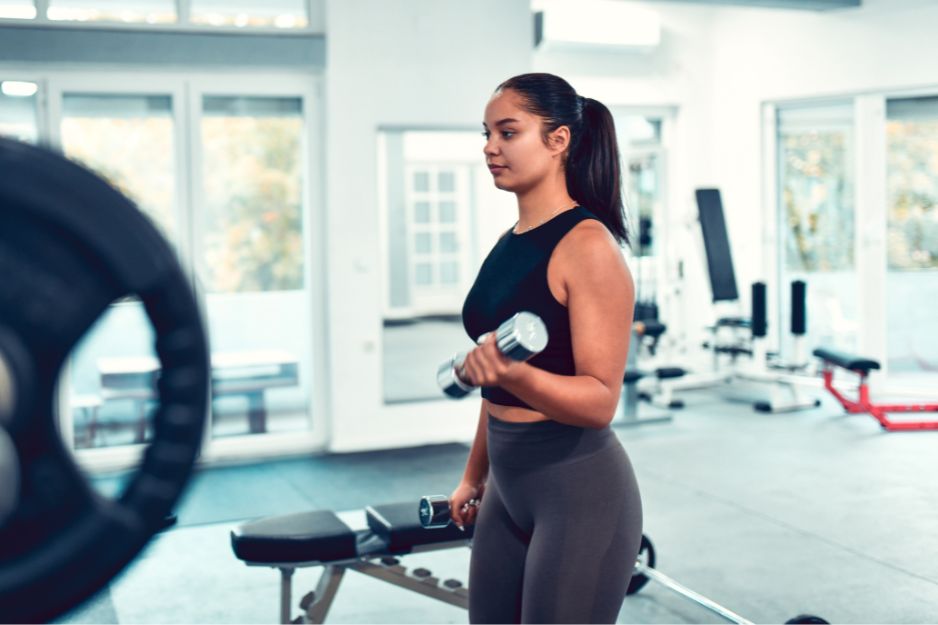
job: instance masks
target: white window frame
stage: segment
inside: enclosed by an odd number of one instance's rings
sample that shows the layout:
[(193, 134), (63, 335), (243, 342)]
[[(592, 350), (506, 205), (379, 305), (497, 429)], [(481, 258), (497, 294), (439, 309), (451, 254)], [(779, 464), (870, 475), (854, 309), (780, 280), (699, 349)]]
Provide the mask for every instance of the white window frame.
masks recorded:
[[(0, 79), (33, 81), (40, 85), (39, 100), (40, 143), (59, 150), (63, 95), (75, 93), (128, 95), (145, 94), (173, 96), (177, 217), (177, 245), (185, 271), (203, 308), (206, 295), (194, 278), (197, 260), (193, 212), (199, 204), (200, 173), (193, 163), (200, 163), (199, 140), (202, 95), (257, 96), (301, 98), (304, 129), (302, 149), (305, 157), (303, 198), (305, 262), (304, 271), (306, 303), (311, 316), (309, 352), (313, 370), (300, 372), (303, 383), (309, 391), (307, 409), (312, 428), (303, 432), (268, 433), (264, 435), (211, 439), (211, 427), (206, 427), (200, 462), (206, 464), (223, 461), (271, 457), (325, 450), (330, 434), (326, 318), (327, 311), (325, 274), (319, 270), (325, 257), (325, 191), (322, 186), (323, 118), (322, 76), (317, 73), (253, 73), (220, 71), (214, 74), (132, 71), (125, 68), (102, 67), (71, 71), (49, 71), (39, 64), (33, 67), (9, 66), (0, 62)], [(74, 450), (77, 460), (90, 471), (118, 470), (132, 467), (139, 463), (145, 445), (128, 445), (118, 447)], [(60, 423), (64, 441), (72, 447), (72, 416), (68, 404), (69, 373), (66, 369), (60, 379), (58, 392)]]
[(304, 0), (308, 21), (307, 26), (299, 28), (260, 27), (214, 26), (191, 23), (190, 18), (192, 0), (174, 0), (178, 22), (167, 24), (129, 23), (114, 21), (99, 21), (87, 22), (59, 20), (49, 20), (48, 15), (50, 0), (33, 0), (36, 7), (36, 17), (31, 19), (0, 18), (0, 26), (10, 26), (84, 29), (165, 32), (237, 33), (248, 35), (254, 34), (303, 35), (321, 35), (325, 33), (325, 0)]

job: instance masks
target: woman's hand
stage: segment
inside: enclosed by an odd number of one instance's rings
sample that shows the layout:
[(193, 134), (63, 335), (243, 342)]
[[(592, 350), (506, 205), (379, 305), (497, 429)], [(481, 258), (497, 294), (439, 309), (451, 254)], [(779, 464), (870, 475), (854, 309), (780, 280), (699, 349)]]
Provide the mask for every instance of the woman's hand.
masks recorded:
[(476, 387), (491, 387), (498, 386), (513, 375), (522, 363), (512, 360), (501, 353), (496, 344), (496, 336), (493, 331), (483, 336), (479, 345), (468, 353), (458, 374), (466, 382)]
[(465, 529), (465, 525), (474, 525), (483, 493), (485, 488), (485, 484), (474, 485), (467, 482), (461, 482), (458, 487), (454, 490), (450, 497), (451, 516), (452, 522), (461, 529)]

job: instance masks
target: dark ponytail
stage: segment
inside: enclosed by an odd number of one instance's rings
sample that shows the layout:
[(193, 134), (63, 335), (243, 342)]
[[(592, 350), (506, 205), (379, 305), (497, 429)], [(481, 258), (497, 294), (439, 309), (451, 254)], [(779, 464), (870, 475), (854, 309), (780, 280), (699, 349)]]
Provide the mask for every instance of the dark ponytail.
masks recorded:
[(545, 73), (531, 73), (513, 77), (500, 84), (497, 91), (512, 89), (521, 96), (526, 110), (542, 118), (544, 139), (557, 128), (566, 125), (571, 131), (571, 142), (566, 155), (565, 174), (567, 189), (571, 197), (598, 217), (621, 245), (629, 243), (621, 191), (621, 176), (618, 147), (612, 115), (606, 106), (596, 100), (579, 96), (569, 83), (557, 76)]

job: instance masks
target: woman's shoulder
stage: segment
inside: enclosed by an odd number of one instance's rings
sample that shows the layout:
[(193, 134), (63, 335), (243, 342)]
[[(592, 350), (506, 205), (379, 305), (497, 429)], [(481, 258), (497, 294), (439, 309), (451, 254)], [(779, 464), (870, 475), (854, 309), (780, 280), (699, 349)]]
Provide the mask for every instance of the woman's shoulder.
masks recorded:
[(591, 248), (619, 249), (614, 238), (605, 225), (600, 220), (587, 210), (583, 209), (582, 213), (583, 217), (568, 231), (558, 244), (567, 247), (579, 248), (583, 246)]

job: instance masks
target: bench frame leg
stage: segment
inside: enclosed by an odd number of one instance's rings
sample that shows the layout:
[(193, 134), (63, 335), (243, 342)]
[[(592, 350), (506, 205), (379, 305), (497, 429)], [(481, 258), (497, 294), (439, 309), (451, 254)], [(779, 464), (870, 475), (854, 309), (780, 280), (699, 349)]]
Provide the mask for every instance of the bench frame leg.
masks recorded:
[(290, 607), (292, 600), (291, 596), (292, 592), (292, 579), (295, 569), (287, 567), (278, 567), (281, 574), (281, 591), (280, 614), (279, 622), (282, 624), (289, 624), (291, 620), (290, 615), (291, 610)]

